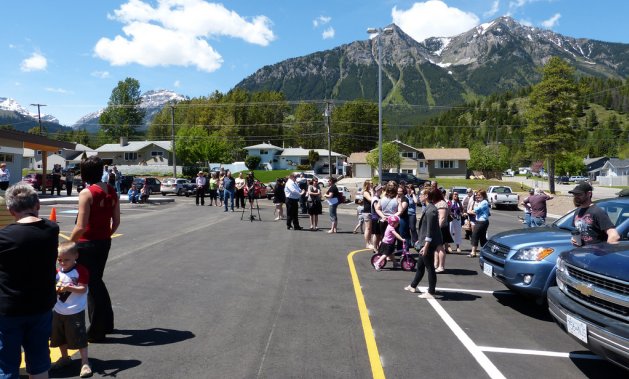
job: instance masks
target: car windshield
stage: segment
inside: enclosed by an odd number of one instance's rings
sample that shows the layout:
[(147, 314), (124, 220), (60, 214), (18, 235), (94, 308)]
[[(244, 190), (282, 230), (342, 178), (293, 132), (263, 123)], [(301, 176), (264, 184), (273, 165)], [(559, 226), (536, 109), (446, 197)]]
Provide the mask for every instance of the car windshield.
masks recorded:
[[(625, 233), (625, 229), (629, 228), (629, 201), (616, 199), (609, 200), (604, 200), (596, 202), (597, 206), (604, 210), (610, 218), (612, 222), (615, 226), (621, 233)], [(553, 223), (553, 226), (561, 229), (570, 230), (574, 229), (573, 223), (574, 213), (575, 211), (573, 210)]]
[(467, 189), (465, 188), (454, 188), (453, 187), (452, 192), (458, 192), (456, 193), (466, 195), (467, 191)]
[(511, 190), (507, 187), (496, 187), (494, 190), (495, 193), (511, 193)]

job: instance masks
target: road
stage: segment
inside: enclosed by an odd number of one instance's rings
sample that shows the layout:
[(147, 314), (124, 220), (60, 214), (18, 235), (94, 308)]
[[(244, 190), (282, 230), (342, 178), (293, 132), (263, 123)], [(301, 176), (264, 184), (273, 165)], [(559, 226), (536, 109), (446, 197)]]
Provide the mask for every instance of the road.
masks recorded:
[[(162, 205), (123, 205), (121, 228), (113, 242), (105, 277), (114, 305), (117, 329), (104, 344), (90, 344), (89, 351), (96, 377), (113, 376), (120, 378), (163, 378), (184, 377), (207, 378), (403, 378), (430, 377), (441, 378), (620, 377), (626, 373), (589, 353), (557, 327), (544, 309), (510, 292), (480, 271), (477, 260), (461, 254), (448, 255), (447, 272), (438, 276), (439, 300), (426, 301), (401, 289), (411, 281), (413, 273), (385, 269), (376, 273), (369, 265), (370, 252), (362, 250), (361, 236), (351, 233), (356, 221), (353, 205), (345, 205), (340, 213), (340, 233), (332, 236), (320, 231), (287, 231), (283, 222), (273, 222), (271, 202), (260, 200), (262, 221), (240, 221), (240, 213), (225, 212), (214, 207), (196, 207), (192, 198), (177, 198), (175, 203)], [(518, 212), (492, 211), (490, 233), (521, 226), (517, 220)], [(57, 216), (63, 235), (69, 235), (77, 212), (75, 205), (56, 205)], [(51, 377), (77, 376), (78, 362), (70, 368), (51, 373)], [(301, 218), (301, 226), (309, 227), (308, 218)], [(47, 215), (51, 208), (45, 205), (40, 213)], [(319, 226), (329, 224), (325, 213)], [(463, 249), (469, 251), (469, 241), (464, 241)]]

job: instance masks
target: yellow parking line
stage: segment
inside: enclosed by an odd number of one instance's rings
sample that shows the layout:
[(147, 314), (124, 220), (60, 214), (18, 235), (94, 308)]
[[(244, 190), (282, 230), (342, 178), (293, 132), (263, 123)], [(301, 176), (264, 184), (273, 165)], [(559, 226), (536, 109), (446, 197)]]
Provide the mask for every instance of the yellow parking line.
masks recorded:
[[(61, 358), (61, 354), (59, 348), (51, 348), (53, 347), (49, 348), (49, 349), (51, 361), (53, 364), (60, 358)], [(25, 368), (25, 361), (24, 354), (22, 351), (22, 356), (20, 368), (23, 369)], [(72, 350), (68, 349), (68, 354), (71, 358), (74, 354), (78, 353), (78, 350)]]
[(376, 342), (372, 326), (369, 317), (368, 311), (359, 280), (352, 257), (359, 252), (372, 251), (369, 249), (361, 249), (349, 253), (347, 257), (357, 302), (365, 339), (373, 377), (375, 379), (384, 379), (385, 377)]

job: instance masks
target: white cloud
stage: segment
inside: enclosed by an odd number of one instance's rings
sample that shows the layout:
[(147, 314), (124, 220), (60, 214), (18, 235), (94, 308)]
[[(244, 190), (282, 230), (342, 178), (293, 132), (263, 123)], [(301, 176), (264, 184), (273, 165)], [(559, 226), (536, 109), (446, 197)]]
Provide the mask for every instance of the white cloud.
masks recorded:
[(47, 59), (41, 54), (35, 51), (30, 57), (22, 61), (20, 68), (22, 72), (41, 71), (46, 70), (47, 66)]
[(552, 17), (548, 19), (541, 22), (541, 25), (548, 29), (552, 29), (558, 22), (561, 16), (561, 14), (559, 13), (555, 13)]
[(483, 15), (485, 17), (491, 17), (495, 15), (498, 11), (499, 9), (500, 1), (499, 0), (495, 0), (492, 4), (492, 6), (490, 10), (486, 11)]
[(330, 26), (323, 31), (322, 36), (323, 40), (328, 39), (334, 38), (335, 34), (335, 32), (334, 28)]
[(179, 88), (181, 85), (180, 81), (179, 80), (175, 80), (175, 83), (174, 81), (173, 85), (175, 88)]
[(533, 26), (533, 22), (527, 19), (521, 19), (517, 21), (522, 25), (531, 27)]
[(320, 16), (313, 20), (313, 26), (316, 28), (321, 25), (323, 25), (327, 24), (331, 21), (331, 17), (325, 16)]
[(105, 79), (110, 77), (110, 73), (107, 71), (93, 71), (90, 75), (101, 79)]
[(44, 91), (50, 92), (62, 94), (67, 94), (71, 92), (62, 88), (54, 88), (48, 87), (44, 89), (46, 90)]
[(431, 0), (424, 2), (416, 2), (409, 10), (399, 10), (395, 6), (392, 11), (392, 21), (417, 41), (422, 41), (429, 37), (446, 37), (456, 35), (466, 31), (479, 24), (479, 18), (474, 14), (469, 12), (465, 12), (457, 8), (450, 7), (442, 1), (438, 0)]
[(217, 70), (223, 62), (221, 55), (207, 42), (210, 38), (225, 36), (241, 39), (249, 43), (266, 46), (276, 38), (271, 28), (272, 22), (265, 16), (257, 16), (250, 18), (243, 18), (235, 12), (227, 9), (221, 4), (208, 2), (203, 0), (160, 0), (155, 8), (141, 0), (129, 0), (107, 17), (125, 24), (123, 29), (124, 36), (118, 35), (114, 39), (102, 38), (95, 44), (94, 51), (96, 56), (109, 62), (113, 65), (123, 65), (134, 63), (150, 67), (175, 65), (182, 66), (195, 66), (200, 70), (211, 72)]

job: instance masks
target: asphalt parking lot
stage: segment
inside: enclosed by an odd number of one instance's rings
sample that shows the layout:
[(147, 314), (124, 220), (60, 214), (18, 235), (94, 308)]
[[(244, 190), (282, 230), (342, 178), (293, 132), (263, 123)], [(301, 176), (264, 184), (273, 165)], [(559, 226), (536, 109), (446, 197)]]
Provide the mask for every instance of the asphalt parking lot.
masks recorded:
[[(438, 275), (438, 300), (424, 300), (403, 290), (415, 273), (385, 269), (376, 273), (369, 264), (370, 252), (363, 250), (361, 236), (350, 233), (356, 222), (354, 205), (345, 205), (340, 213), (340, 234), (330, 236), (323, 232), (287, 231), (283, 222), (273, 222), (272, 203), (260, 199), (262, 222), (240, 221), (240, 215), (211, 207), (194, 207), (194, 199), (181, 197), (171, 204), (141, 206), (122, 204), (122, 225), (114, 241), (105, 277), (113, 299), (117, 331), (106, 344), (89, 345), (97, 377), (146, 378), (181, 376), (216, 378), (270, 378), (301, 377), (360, 378), (371, 377), (410, 378), (414, 377), (519, 378), (605, 378), (626, 377), (626, 372), (588, 352), (556, 325), (544, 308), (505, 289), (500, 283), (484, 275), (476, 259), (468, 258), (469, 242), (464, 240), (462, 254), (447, 255), (446, 273)], [(516, 211), (492, 211), (489, 233), (519, 227)], [(69, 235), (76, 216), (76, 205), (57, 205), (56, 210), (62, 233)], [(329, 225), (326, 214), (321, 216), (320, 227)], [(51, 377), (68, 377), (72, 371), (56, 373)], [(49, 215), (51, 207), (44, 205), (40, 214)], [(300, 218), (301, 226), (308, 226), (308, 218)]]

